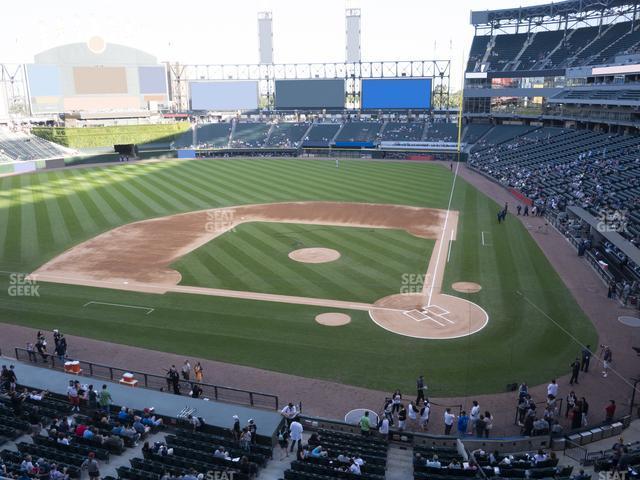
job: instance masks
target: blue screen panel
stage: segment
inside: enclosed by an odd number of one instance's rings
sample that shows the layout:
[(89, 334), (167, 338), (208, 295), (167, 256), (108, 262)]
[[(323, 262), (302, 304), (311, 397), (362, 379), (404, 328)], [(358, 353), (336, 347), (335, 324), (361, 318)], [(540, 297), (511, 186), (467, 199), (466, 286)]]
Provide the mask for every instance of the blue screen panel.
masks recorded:
[(62, 95), (61, 77), (59, 67), (54, 65), (47, 65), (29, 64), (26, 66), (29, 88), (31, 97), (50, 97)]
[(167, 92), (166, 83), (166, 76), (164, 67), (160, 66), (144, 66), (138, 68), (140, 91), (141, 94), (163, 94)]
[(224, 111), (247, 110), (255, 110), (258, 106), (258, 83), (255, 81), (203, 81), (203, 82), (190, 82), (191, 100), (191, 110), (215, 110)]
[(362, 109), (429, 109), (431, 106), (431, 79), (362, 79)]

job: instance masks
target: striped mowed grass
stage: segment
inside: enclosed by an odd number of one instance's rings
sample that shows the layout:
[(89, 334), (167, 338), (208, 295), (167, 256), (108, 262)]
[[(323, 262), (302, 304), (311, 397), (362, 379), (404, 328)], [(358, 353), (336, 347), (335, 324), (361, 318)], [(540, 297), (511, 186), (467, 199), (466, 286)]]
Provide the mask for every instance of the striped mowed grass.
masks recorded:
[[(467, 296), (490, 313), (489, 325), (479, 333), (459, 339), (443, 341), (416, 340), (388, 333), (372, 323), (365, 312), (348, 311), (354, 321), (335, 330), (317, 325), (312, 318), (326, 310), (312, 307), (179, 294), (155, 295), (55, 284), (41, 284), (39, 297), (15, 297), (8, 295), (9, 273), (0, 274), (0, 316), (3, 321), (46, 329), (61, 328), (70, 333), (101, 339), (374, 388), (412, 390), (415, 375), (425, 371), (433, 396), (501, 391), (507, 383), (525, 378), (530, 384), (543, 382), (563, 372), (579, 349), (570, 336), (594, 345), (595, 331), (525, 228), (514, 220), (498, 226), (494, 215), (500, 206), (458, 178), (451, 208), (460, 211), (458, 231), (445, 272), (444, 290), (456, 295), (448, 286), (455, 281), (473, 281), (482, 285), (482, 292)], [(341, 160), (339, 170), (333, 162), (292, 159), (234, 159), (203, 161), (174, 161), (64, 170), (0, 178), (0, 269), (4, 272), (30, 272), (72, 246), (117, 226), (143, 219), (202, 209), (245, 204), (319, 200), (382, 203), (447, 208), (453, 174), (439, 165)], [(296, 289), (285, 293), (314, 296), (378, 298), (377, 285), (401, 281), (397, 273), (421, 272), (432, 248), (420, 241), (416, 248), (404, 248), (407, 258), (397, 258), (398, 250), (357, 246), (363, 240), (346, 227), (323, 231), (323, 242), (336, 242), (362, 256), (334, 280), (297, 282), (303, 271), (278, 272), (283, 263), (266, 254), (260, 261), (262, 271), (247, 270), (267, 284), (261, 288)], [(248, 280), (220, 274), (212, 242), (193, 260), (185, 256), (185, 277), (200, 282), (218, 281), (245, 287)], [(278, 244), (278, 229), (302, 228), (296, 234), (309, 236), (304, 242), (317, 241), (318, 232), (297, 226), (248, 224), (242, 240), (259, 237), (253, 247)], [(155, 307), (153, 314), (144, 316), (134, 310), (82, 306), (90, 300)], [(230, 239), (225, 262), (249, 262), (235, 255)], [(354, 275), (361, 269), (377, 281), (364, 283)], [(481, 232), (491, 235), (492, 246), (482, 246)], [(288, 285), (277, 278), (289, 278)], [(366, 266), (356, 265), (366, 258)], [(411, 244), (413, 237), (401, 241)]]
[[(403, 278), (417, 278), (426, 271), (435, 241), (416, 237), (404, 231), (397, 230), (260, 222), (240, 225), (184, 257), (171, 266), (182, 274), (181, 284), (205, 287), (372, 303), (385, 296), (398, 293), (403, 286)], [(312, 264), (297, 262), (288, 258), (289, 252), (302, 248), (329, 248), (340, 252), (340, 259), (328, 263)]]

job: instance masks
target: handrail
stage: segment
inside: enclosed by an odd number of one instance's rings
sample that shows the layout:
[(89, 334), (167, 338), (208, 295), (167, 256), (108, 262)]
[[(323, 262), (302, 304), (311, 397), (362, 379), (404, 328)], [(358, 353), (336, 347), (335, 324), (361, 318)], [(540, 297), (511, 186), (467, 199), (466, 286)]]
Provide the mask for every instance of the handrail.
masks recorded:
[[(179, 391), (189, 392), (196, 383), (203, 389), (202, 397), (210, 398), (214, 400), (276, 410), (279, 410), (279, 399), (277, 395), (194, 381), (181, 379), (179, 381)], [(169, 379), (165, 376), (101, 364), (84, 360), (78, 360), (82, 369), (82, 375), (110, 380), (118, 382), (124, 373), (132, 373), (143, 388), (171, 392)], [(15, 360), (23, 361), (40, 366), (47, 366), (53, 369), (64, 370), (64, 362), (73, 359), (69, 357), (61, 359), (56, 355), (46, 353), (42, 354), (15, 346)]]
[(563, 453), (566, 456), (576, 461), (581, 465), (584, 465), (587, 457), (587, 450), (576, 443), (566, 438)]

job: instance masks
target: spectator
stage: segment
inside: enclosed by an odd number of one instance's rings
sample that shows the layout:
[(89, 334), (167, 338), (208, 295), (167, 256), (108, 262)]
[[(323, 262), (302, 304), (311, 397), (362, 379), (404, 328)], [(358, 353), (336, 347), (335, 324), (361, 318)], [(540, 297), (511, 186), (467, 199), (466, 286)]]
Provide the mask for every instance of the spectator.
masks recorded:
[(398, 413), (398, 428), (401, 432), (402, 431), (404, 430), (406, 425), (407, 411), (403, 404), (400, 404), (400, 409)]
[(185, 360), (182, 367), (181, 368), (182, 378), (187, 381), (191, 380), (190, 379), (191, 370), (191, 366), (188, 360)]
[(303, 430), (303, 426), (299, 421), (297, 417), (292, 420), (290, 425), (289, 430), (291, 441), (291, 445), (290, 450), (292, 453), (297, 442), (297, 448), (301, 449), (302, 436)]
[(359, 465), (352, 460), (349, 468), (349, 472), (356, 475), (361, 475), (361, 469)]
[(616, 404), (615, 400), (610, 400), (608, 405), (605, 408), (605, 422), (609, 423), (612, 422), (615, 414), (616, 408)]
[(315, 458), (323, 458), (328, 456), (328, 452), (320, 445), (317, 445), (310, 453), (310, 457)]
[(191, 397), (196, 399), (200, 397), (201, 396), (203, 391), (197, 383), (194, 383), (191, 390)]
[(396, 390), (392, 395), (392, 414), (396, 414), (400, 409), (400, 407), (402, 403), (402, 396), (400, 391)]
[(581, 367), (580, 361), (577, 357), (572, 364), (570, 366), (571, 372), (570, 385), (576, 384), (580, 383), (578, 381), (578, 377)]
[(284, 460), (285, 456), (289, 458), (288, 444), (289, 446), (289, 433), (286, 425), (283, 425), (278, 433), (278, 443), (280, 447), (281, 451), (281, 456), (280, 461)]
[(363, 436), (369, 436), (370, 434), (370, 430), (371, 426), (369, 416), (369, 411), (365, 411), (359, 422), (360, 429)]
[(548, 460), (548, 455), (546, 455), (542, 449), (539, 449), (533, 458), (533, 463), (535, 464), (539, 464), (544, 462)]
[(95, 452), (89, 452), (87, 459), (81, 464), (81, 470), (87, 470), (90, 479), (92, 480), (99, 479), (100, 475), (98, 463), (95, 458)]
[(180, 395), (180, 385), (179, 383), (180, 377), (176, 368), (175, 365), (171, 365), (171, 368), (167, 372), (167, 385), (169, 390), (172, 390), (175, 395)]
[(441, 463), (439, 460), (438, 455), (433, 455), (432, 459), (425, 462), (425, 466), (431, 468), (435, 468), (440, 469), (441, 467)]
[(417, 408), (414, 403), (413, 401), (410, 401), (407, 407), (407, 415), (412, 425), (415, 425), (417, 421)]
[(484, 428), (484, 433), (486, 438), (489, 438), (490, 433), (493, 427), (493, 417), (489, 411), (485, 411), (484, 418), (485, 425)]
[(297, 417), (298, 413), (296, 406), (291, 402), (289, 402), (281, 411), (281, 415), (285, 418), (287, 425), (288, 425)]
[(605, 379), (608, 375), (608, 371), (610, 367), (610, 365), (612, 361), (612, 352), (609, 346), (605, 345), (601, 345), (602, 349), (603, 368), (602, 375)]
[(430, 415), (430, 411), (431, 407), (428, 399), (426, 399), (420, 409), (420, 423), (422, 430), (427, 430)]
[(590, 345), (586, 345), (582, 350), (581, 355), (581, 370), (585, 373), (587, 373), (589, 368), (590, 358), (591, 360), (592, 353), (590, 349), (591, 347)]
[(237, 443), (240, 441), (241, 431), (239, 416), (237, 415), (233, 415), (232, 420), (233, 418), (233, 423), (232, 425), (231, 432), (235, 442)]
[(40, 334), (35, 345), (35, 347), (38, 352), (41, 356), (42, 360), (44, 363), (48, 363), (47, 355), (46, 342), (45, 337)]
[(26, 349), (28, 354), (28, 358), (30, 362), (35, 362), (37, 361), (34, 344), (30, 342), (26, 342)]
[(200, 362), (198, 361), (194, 367), (194, 373), (196, 381), (196, 382), (201, 383), (203, 382), (203, 369)]
[(559, 388), (556, 379), (552, 379), (550, 383), (547, 387), (547, 396), (551, 395), (555, 398), (557, 398), (558, 394), (558, 390)]
[(94, 410), (97, 408), (98, 404), (98, 395), (95, 391), (93, 385), (89, 385), (87, 395), (87, 405), (89, 409)]
[(249, 419), (247, 425), (248, 429), (251, 434), (251, 444), (254, 445), (256, 444), (257, 436), (257, 426), (254, 420), (255, 419)]
[(577, 403), (577, 399), (576, 395), (574, 391), (570, 391), (570, 392), (566, 399), (566, 409), (565, 418), (568, 418), (570, 413), (573, 409)]
[(380, 435), (384, 438), (386, 439), (390, 439), (390, 436), (389, 421), (387, 417), (383, 417), (383, 418), (380, 424), (379, 431)]
[(242, 450), (249, 451), (251, 446), (251, 433), (247, 427), (243, 427), (240, 437), (239, 443)]
[(189, 414), (187, 418), (188, 421), (192, 427), (192, 431), (195, 432), (202, 426), (200, 419), (196, 416)]
[(77, 411), (75, 412), (80, 412), (79, 405), (79, 393), (74, 381), (70, 380), (67, 389), (67, 393), (72, 412)]
[(445, 427), (444, 431), (444, 435), (450, 435), (451, 429), (455, 420), (456, 416), (455, 415), (451, 413), (451, 409), (447, 407), (444, 413), (444, 423)]
[(472, 408), (471, 408), (469, 417), (471, 424), (471, 429), (475, 431), (476, 425), (477, 421), (478, 422), (480, 415), (480, 407), (478, 401), (474, 400), (472, 403)]
[(417, 392), (416, 405), (420, 405), (420, 401), (424, 402), (425, 398), (425, 393), (424, 393), (427, 388), (424, 382), (424, 376), (420, 375), (417, 380), (416, 382)]
[(112, 398), (106, 384), (103, 384), (102, 388), (98, 396), (98, 403), (102, 411), (109, 414)]
[(469, 418), (466, 412), (467, 411), (462, 411), (459, 417), (458, 418), (457, 426), (458, 434), (460, 437), (464, 437), (468, 428)]

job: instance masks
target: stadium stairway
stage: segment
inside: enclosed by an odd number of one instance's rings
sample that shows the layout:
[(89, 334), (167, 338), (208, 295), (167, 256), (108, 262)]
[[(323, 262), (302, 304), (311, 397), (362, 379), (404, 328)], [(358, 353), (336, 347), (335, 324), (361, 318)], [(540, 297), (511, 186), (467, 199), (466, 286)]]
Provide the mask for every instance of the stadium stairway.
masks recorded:
[(409, 446), (390, 444), (389, 447), (387, 457), (387, 463), (386, 480), (401, 480), (408, 479), (413, 477), (413, 448)]

